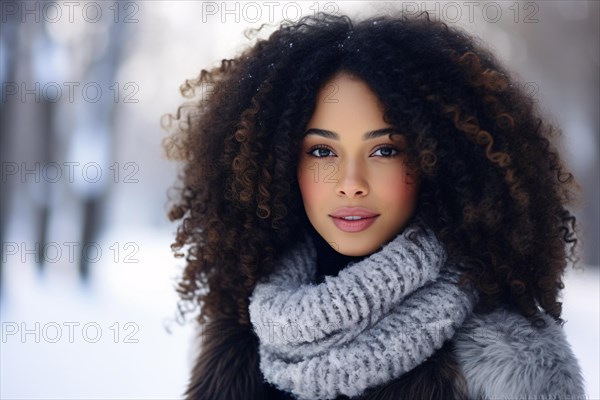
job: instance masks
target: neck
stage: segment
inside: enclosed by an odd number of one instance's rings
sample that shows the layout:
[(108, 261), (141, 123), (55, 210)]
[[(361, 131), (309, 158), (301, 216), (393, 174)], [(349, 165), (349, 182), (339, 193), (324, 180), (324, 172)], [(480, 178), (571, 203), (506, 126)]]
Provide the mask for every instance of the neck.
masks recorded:
[(331, 247), (329, 243), (311, 226), (309, 230), (315, 246), (317, 254), (317, 270), (316, 283), (320, 283), (324, 281), (325, 276), (335, 276), (351, 262), (356, 262), (365, 258), (367, 256), (349, 256), (341, 254)]

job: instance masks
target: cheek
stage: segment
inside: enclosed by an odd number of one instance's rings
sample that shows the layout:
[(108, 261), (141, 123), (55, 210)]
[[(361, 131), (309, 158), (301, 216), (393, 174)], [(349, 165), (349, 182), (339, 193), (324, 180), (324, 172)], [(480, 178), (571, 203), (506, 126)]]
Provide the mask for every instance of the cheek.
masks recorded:
[(391, 170), (386, 173), (377, 174), (377, 192), (382, 199), (386, 199), (389, 203), (394, 204), (411, 205), (416, 199), (418, 191), (418, 186), (417, 181), (414, 176), (406, 174), (405, 169), (403, 168), (400, 170)]
[(305, 207), (308, 208), (316, 202), (318, 201), (319, 196), (323, 191), (321, 186), (316, 178), (315, 166), (313, 166), (301, 161), (297, 171), (297, 176), (299, 187), (301, 192)]

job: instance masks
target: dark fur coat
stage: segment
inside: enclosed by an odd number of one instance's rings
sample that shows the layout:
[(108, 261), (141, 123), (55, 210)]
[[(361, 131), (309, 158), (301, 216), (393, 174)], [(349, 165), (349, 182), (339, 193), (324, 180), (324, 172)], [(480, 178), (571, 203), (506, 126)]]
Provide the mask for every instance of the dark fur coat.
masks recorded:
[[(545, 315), (547, 326), (543, 328), (534, 328), (525, 317), (513, 311), (500, 308), (493, 312), (485, 314), (474, 313), (445, 345), (419, 366), (381, 387), (372, 388), (356, 399), (366, 400), (403, 399), (425, 400), (430, 399), (584, 399), (585, 395), (580, 367), (570, 348), (561, 326)], [(261, 400), (294, 399), (293, 395), (278, 390), (264, 380), (259, 368), (258, 339), (249, 326), (241, 326), (234, 318), (221, 318), (213, 321), (206, 325), (199, 336), (201, 350), (197, 358), (185, 396), (191, 400)], [(337, 399), (349, 399), (343, 395)]]

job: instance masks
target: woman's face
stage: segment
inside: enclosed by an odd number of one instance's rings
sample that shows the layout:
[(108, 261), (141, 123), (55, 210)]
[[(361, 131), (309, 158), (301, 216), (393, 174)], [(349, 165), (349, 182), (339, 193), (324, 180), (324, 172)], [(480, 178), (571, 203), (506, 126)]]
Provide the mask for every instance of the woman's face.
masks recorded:
[[(388, 136), (391, 131), (398, 132), (394, 127), (383, 121), (383, 108), (378, 99), (365, 82), (345, 73), (338, 73), (319, 92), (315, 111), (306, 127), (305, 135), (301, 144), (297, 175), (306, 213), (315, 230), (339, 253), (350, 256), (365, 256), (377, 251), (404, 229), (416, 206), (418, 191), (418, 179), (413, 175), (407, 174), (404, 137), (400, 135)], [(343, 220), (341, 216), (361, 217), (353, 221)]]

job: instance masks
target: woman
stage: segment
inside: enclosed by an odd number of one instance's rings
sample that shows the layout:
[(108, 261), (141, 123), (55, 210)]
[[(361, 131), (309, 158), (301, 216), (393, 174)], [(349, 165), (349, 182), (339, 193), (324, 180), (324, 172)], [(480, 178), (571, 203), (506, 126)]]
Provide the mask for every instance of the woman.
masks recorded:
[(186, 245), (186, 267), (178, 288), (183, 303), (198, 306), (202, 342), (186, 395), (189, 399), (370, 399), (573, 398), (584, 395), (580, 369), (561, 328), (561, 303), (557, 301), (567, 260), (575, 260), (575, 218), (565, 207), (572, 199), (573, 175), (564, 171), (557, 152), (547, 139), (556, 129), (542, 122), (531, 101), (490, 53), (461, 30), (421, 17), (373, 17), (353, 24), (347, 17), (322, 14), (283, 25), (266, 40), (183, 85), (182, 93), (191, 98), (200, 91), (211, 95), (185, 103), (168, 126), (176, 129), (165, 145), (171, 157), (185, 161), (180, 196), (170, 212), (171, 220), (182, 219), (173, 248), (179, 251)]

